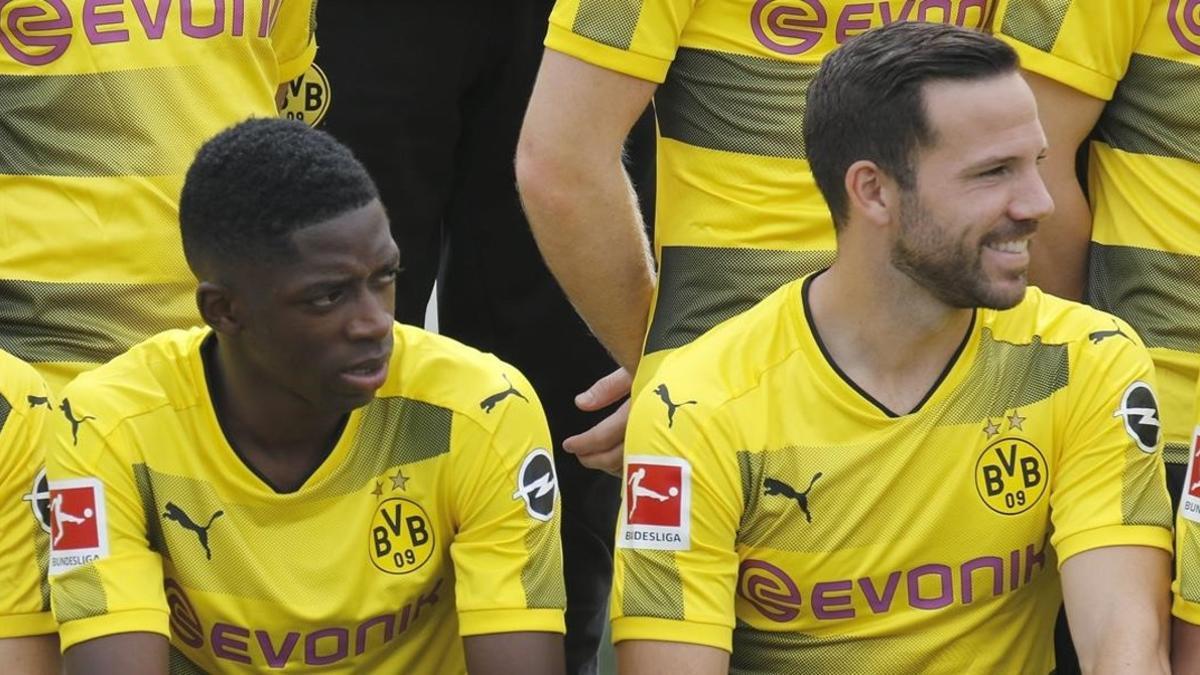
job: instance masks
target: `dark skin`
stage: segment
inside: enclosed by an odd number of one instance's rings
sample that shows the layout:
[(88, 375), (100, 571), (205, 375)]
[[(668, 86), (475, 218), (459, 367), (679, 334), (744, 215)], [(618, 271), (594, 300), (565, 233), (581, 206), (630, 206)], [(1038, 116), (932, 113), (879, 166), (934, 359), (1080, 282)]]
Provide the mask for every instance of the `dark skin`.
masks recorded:
[[(299, 489), (337, 442), (349, 412), (368, 403), (383, 381), (392, 349), (395, 279), (400, 259), (383, 208), (377, 200), (361, 208), (292, 233), (286, 260), (239, 265), (227, 263), (196, 271), (203, 280), (196, 291), (201, 314), (215, 334), (204, 355), (210, 393), (225, 436), (238, 453), (273, 490), (287, 493)], [(514, 672), (551, 675), (564, 672), (561, 634), (528, 632), (467, 637), (463, 640), (469, 671), (486, 675), (509, 675)], [(167, 675), (168, 640), (155, 633), (125, 633), (90, 640), (71, 647), (65, 654), (66, 673)]]

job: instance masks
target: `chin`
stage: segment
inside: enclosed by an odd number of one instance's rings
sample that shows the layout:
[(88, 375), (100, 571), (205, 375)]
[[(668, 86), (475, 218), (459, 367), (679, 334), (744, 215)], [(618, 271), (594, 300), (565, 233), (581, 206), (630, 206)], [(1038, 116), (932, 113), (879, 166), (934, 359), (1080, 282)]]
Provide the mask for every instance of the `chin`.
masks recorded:
[(996, 310), (1007, 310), (1017, 306), (1024, 300), (1028, 286), (1023, 277), (1020, 281), (1002, 284), (998, 287), (994, 287), (985, 293), (981, 294), (980, 306)]

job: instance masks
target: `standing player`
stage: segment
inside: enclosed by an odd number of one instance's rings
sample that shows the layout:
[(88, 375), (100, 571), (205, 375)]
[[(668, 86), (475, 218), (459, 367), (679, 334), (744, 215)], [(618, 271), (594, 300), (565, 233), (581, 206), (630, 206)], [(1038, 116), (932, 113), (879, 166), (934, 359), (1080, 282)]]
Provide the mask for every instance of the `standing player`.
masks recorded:
[(1018, 73), (1016, 53), (996, 38), (951, 27), (907, 22), (857, 37), (826, 58), (809, 92), (804, 127), (811, 165), (838, 227), (838, 260), (827, 270), (788, 284), (751, 310), (668, 357), (654, 377), (678, 398), (698, 401), (673, 415), (654, 396), (637, 398), (629, 426), (627, 472), (647, 471), (641, 486), (679, 498), (660, 504), (644, 501), (622, 526), (614, 587), (613, 632), (626, 672), (1049, 672), (1055, 669), (1050, 630), (1064, 599), (1085, 669), (1166, 672), (1171, 512), (1163, 475), (1152, 363), (1131, 328), (1106, 314), (1026, 288), (1029, 240), (1052, 205), (1037, 168), (1046, 147), (1033, 96)]
[[(851, 2), (847, 0), (639, 0), (635, 2), (560, 0), (552, 13), (544, 57), (518, 146), (517, 171), (522, 198), (540, 248), (550, 268), (585, 321), (628, 373), (637, 369), (639, 390), (664, 355), (749, 307), (783, 283), (831, 263), (836, 241), (828, 212), (812, 180), (800, 119), (806, 90), (822, 58), (850, 37), (875, 26), (900, 21), (944, 22), (971, 27), (986, 27), (994, 4), (991, 0)], [(651, 257), (621, 162), (622, 142), (653, 96), (659, 129), (656, 232)], [(589, 466), (619, 472), (623, 422), (617, 418), (567, 444)], [(585, 406), (596, 409), (629, 391), (628, 376), (602, 381)]]
[[(1200, 227), (1195, 219), (1200, 206), (1200, 27), (1196, 0), (1136, 0), (1129, 2), (1092, 2), (1049, 0), (1005, 0), (999, 4), (996, 32), (1018, 50), (1037, 99), (1051, 149), (1046, 166), (1046, 180), (1060, 212), (1047, 223), (1034, 252), (1030, 278), (1041, 287), (1113, 313), (1132, 324), (1150, 349), (1161, 384), (1165, 440), (1164, 453), (1173, 496), (1178, 494), (1188, 456), (1192, 388), (1200, 373)], [(1075, 173), (1075, 149), (1089, 139), (1088, 173), (1090, 208)]]
[(182, 256), (177, 225), (178, 198), (185, 170), (202, 141), (247, 116), (275, 116), (277, 87), (304, 72), (317, 49), (311, 33), (314, 0), (204, 0), (146, 3), (33, 0), (0, 3), (0, 119), (0, 192), (4, 194), (0, 215), (0, 347), (35, 366), (56, 392), (77, 373), (108, 360), (155, 332), (199, 325), (192, 292), (194, 280)]
[(1176, 673), (1192, 673), (1200, 671), (1200, 382), (1198, 382), (1195, 398), (1195, 411), (1192, 417), (1194, 424), (1191, 439), (1188, 468), (1181, 495), (1181, 503), (1176, 522), (1176, 576), (1174, 586), (1172, 661)]
[(541, 404), (521, 374), (493, 357), (394, 321), (394, 281), (400, 257), (372, 180), (344, 146), (298, 122), (259, 119), (236, 126), (204, 145), (188, 173), (180, 203), (184, 251), (200, 282), (196, 298), (209, 328), (161, 333), (75, 381), (64, 392), (64, 418), (49, 463), (51, 497), (82, 522), (56, 522), (50, 573), (67, 668), (73, 673), (236, 672), (287, 667), (363, 672), (561, 673), (564, 590), (562, 585), (557, 486)]
[(47, 509), (49, 498), (44, 469), (43, 430), (53, 405), (43, 381), (31, 367), (0, 350), (0, 590), (0, 661), (8, 671), (38, 675), (58, 672), (58, 644), (46, 576), (50, 548)]

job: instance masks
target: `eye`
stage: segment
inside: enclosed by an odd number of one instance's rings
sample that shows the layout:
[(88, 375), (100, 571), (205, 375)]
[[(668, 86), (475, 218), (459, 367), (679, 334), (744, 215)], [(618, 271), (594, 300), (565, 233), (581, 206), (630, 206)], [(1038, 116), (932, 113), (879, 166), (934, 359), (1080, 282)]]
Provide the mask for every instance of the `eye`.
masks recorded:
[(335, 289), (323, 293), (315, 297), (309, 299), (307, 303), (315, 308), (322, 309), (333, 307), (342, 299), (344, 292), (340, 289)]
[(1009, 171), (1008, 165), (999, 165), (986, 170), (978, 174), (982, 177), (996, 177), (1006, 175)]
[(398, 266), (395, 266), (380, 273), (377, 278), (381, 283), (388, 284), (395, 282), (402, 269)]

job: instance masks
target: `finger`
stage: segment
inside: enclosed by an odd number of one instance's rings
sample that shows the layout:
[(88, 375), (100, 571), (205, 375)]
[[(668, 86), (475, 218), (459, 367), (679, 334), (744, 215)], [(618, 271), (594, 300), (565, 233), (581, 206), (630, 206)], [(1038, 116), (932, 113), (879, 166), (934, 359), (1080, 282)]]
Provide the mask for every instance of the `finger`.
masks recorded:
[(623, 442), (628, 419), (630, 403), (626, 401), (617, 410), (583, 433), (566, 438), (563, 442), (563, 450), (579, 456), (589, 455), (609, 450)]
[(612, 404), (629, 395), (632, 383), (632, 378), (624, 368), (619, 368), (598, 380), (588, 389), (576, 396), (575, 401), (577, 407), (588, 412), (599, 410)]
[(615, 447), (606, 451), (585, 456), (580, 456), (579, 461), (586, 468), (603, 471), (616, 477), (620, 477), (623, 469), (623, 458), (624, 444), (622, 443)]

